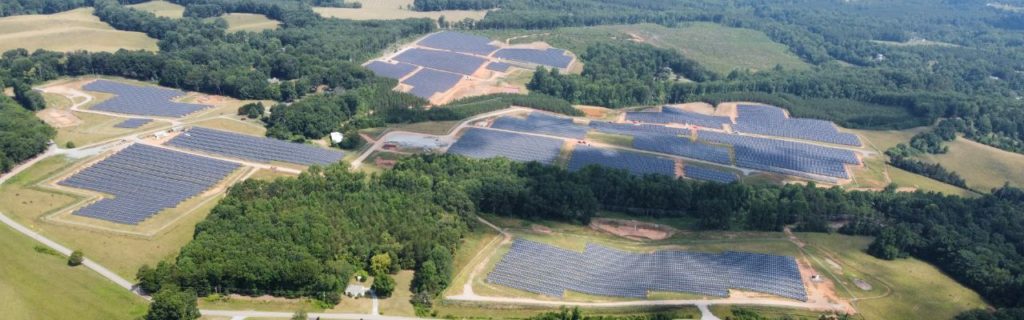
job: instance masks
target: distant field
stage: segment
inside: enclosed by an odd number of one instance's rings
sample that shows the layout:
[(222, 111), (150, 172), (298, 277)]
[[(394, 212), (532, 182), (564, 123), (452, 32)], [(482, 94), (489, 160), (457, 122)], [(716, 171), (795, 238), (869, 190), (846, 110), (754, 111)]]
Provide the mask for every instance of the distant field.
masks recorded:
[(258, 120), (244, 120), (246, 121), (224, 118), (212, 118), (214, 119), (204, 120), (196, 123), (193, 125), (209, 128), (234, 132), (248, 135), (259, 136), (264, 136), (266, 132), (266, 128), (262, 126)]
[(947, 143), (949, 150), (947, 154), (933, 155), (927, 154), (920, 157), (927, 161), (939, 163), (946, 168), (956, 172), (967, 181), (968, 187), (983, 192), (987, 192), (994, 188), (1002, 187), (1005, 182), (1009, 182), (1013, 186), (1020, 187), (1024, 186), (1024, 155), (1006, 151), (963, 138), (959, 138)]
[(786, 69), (806, 70), (810, 65), (797, 58), (785, 45), (771, 41), (764, 33), (750, 29), (732, 28), (710, 23), (694, 23), (674, 28), (650, 24), (562, 28), (543, 32), (533, 30), (485, 31), (479, 32), (500, 40), (516, 37), (511, 43), (526, 43), (538, 41), (544, 41), (556, 47), (567, 49), (578, 54), (583, 53), (586, 47), (594, 43), (612, 41), (630, 41), (648, 43), (655, 46), (674, 49), (714, 71), (725, 74), (735, 69), (767, 70), (781, 64)]
[(263, 15), (258, 14), (238, 13), (230, 13), (222, 16), (222, 18), (228, 22), (228, 32), (243, 31), (251, 31), (258, 32), (264, 30), (270, 30), (278, 28), (281, 22), (270, 19)]
[(159, 0), (156, 0), (132, 5), (128, 6), (135, 9), (136, 9), (153, 13), (158, 16), (173, 18), (182, 18), (185, 10), (184, 7), (170, 2)]
[(157, 41), (139, 32), (129, 32), (116, 30), (100, 20), (92, 14), (93, 8), (83, 8), (50, 15), (33, 15), (15, 16), (0, 18), (0, 51), (4, 51), (17, 48), (24, 48), (30, 51), (38, 49), (44, 49), (56, 51), (69, 51), (80, 50), (113, 52), (120, 49), (157, 51)]
[(480, 20), (485, 16), (487, 11), (483, 10), (452, 10), (425, 12), (420, 12), (409, 9), (414, 1), (410, 0), (375, 0), (373, 1), (361, 1), (363, 7), (358, 9), (317, 7), (313, 9), (323, 17), (359, 20), (382, 20), (416, 18), (425, 18), (436, 19), (443, 15), (447, 21), (460, 21), (467, 19)]
[(0, 313), (4, 319), (14, 320), (29, 319), (138, 319), (146, 312), (147, 306), (145, 301), (111, 282), (83, 266), (75, 267), (66, 266), (66, 257), (39, 252), (34, 249), (39, 243), (19, 233), (5, 225), (0, 226), (0, 257), (4, 258), (0, 266)]

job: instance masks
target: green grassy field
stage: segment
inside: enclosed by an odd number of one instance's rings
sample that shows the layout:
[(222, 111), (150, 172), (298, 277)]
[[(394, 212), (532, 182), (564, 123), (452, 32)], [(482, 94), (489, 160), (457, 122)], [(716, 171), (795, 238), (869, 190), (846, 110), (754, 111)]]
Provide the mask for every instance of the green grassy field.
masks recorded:
[(248, 119), (243, 121), (241, 120), (222, 118), (212, 118), (214, 119), (205, 120), (195, 123), (196, 126), (228, 131), (255, 136), (265, 136), (266, 132), (266, 129), (260, 121)]
[[(902, 259), (891, 261), (881, 260), (866, 254), (865, 250), (871, 241), (871, 237), (861, 237), (837, 235), (802, 233), (797, 235), (807, 244), (805, 250), (828, 267), (850, 291), (839, 290), (840, 294), (848, 298), (851, 293), (858, 299), (854, 304), (859, 313), (866, 319), (948, 319), (965, 310), (988, 307), (978, 294), (958, 283), (930, 264), (916, 259)], [(864, 291), (852, 284), (852, 278), (862, 279), (873, 287), (870, 291)], [(828, 263), (825, 259), (830, 260), (836, 264)]]
[(251, 31), (258, 32), (264, 30), (270, 30), (278, 28), (281, 22), (270, 19), (263, 15), (258, 14), (238, 13), (228, 13), (220, 17), (228, 22), (228, 32), (245, 31)]
[(448, 131), (458, 125), (462, 121), (428, 121), (426, 122), (422, 122), (406, 124), (397, 124), (389, 125), (388, 127), (394, 130), (407, 131), (427, 134), (440, 135), (448, 134)]
[(1007, 181), (1011, 186), (1020, 187), (1024, 186), (1024, 155), (1006, 151), (963, 138), (959, 138), (947, 144), (949, 151), (945, 154), (934, 155), (926, 154), (919, 156), (925, 161), (940, 164), (944, 167), (957, 173), (966, 180), (969, 187), (980, 192), (988, 192), (992, 189), (1002, 187)]
[(139, 4), (129, 5), (129, 7), (139, 10), (150, 12), (160, 17), (177, 18), (182, 18), (185, 10), (184, 7), (170, 2), (159, 0), (155, 0), (151, 1), (145, 2)]
[(146, 312), (147, 306), (145, 301), (111, 282), (83, 266), (68, 267), (64, 256), (38, 252), (34, 248), (40, 244), (4, 225), (0, 225), (0, 255), (4, 258), (0, 266), (0, 314), (5, 319), (15, 320), (26, 319), (137, 319)]
[(409, 9), (414, 0), (375, 0), (373, 1), (362, 1), (362, 8), (357, 9), (341, 8), (315, 7), (314, 11), (325, 17), (334, 18), (358, 20), (383, 20), (417, 18), (425, 18), (436, 19), (443, 16), (449, 21), (461, 21), (468, 18), (475, 20), (481, 20), (487, 12), (483, 10), (450, 10), (426, 12), (413, 11)]
[(393, 276), (395, 280), (396, 287), (391, 297), (379, 300), (380, 313), (384, 315), (393, 316), (415, 316), (415, 309), (410, 301), (412, 297), (411, 286), (414, 272), (410, 270), (402, 270)]
[[(849, 130), (865, 139), (866, 146), (873, 149), (879, 153), (878, 157), (865, 160), (870, 168), (861, 171), (854, 171), (858, 187), (882, 188), (884, 183), (877, 178), (883, 167), (891, 182), (899, 186), (943, 193), (947, 194), (972, 197), (978, 195), (977, 193), (894, 167), (886, 163), (887, 157), (883, 154), (885, 150), (894, 147), (900, 143), (908, 143), (913, 136), (929, 129), (927, 126), (903, 130)], [(952, 153), (944, 156), (948, 157), (947, 162), (955, 162), (955, 157)], [(989, 168), (995, 168), (999, 165), (990, 165)], [(1012, 157), (1004, 157), (1004, 159), (1012, 159)], [(972, 183), (970, 178), (967, 183)], [(991, 162), (995, 160), (986, 159)]]
[(139, 32), (129, 32), (116, 30), (100, 20), (92, 14), (93, 8), (83, 8), (50, 15), (25, 15), (0, 18), (0, 51), (4, 51), (17, 48), (25, 48), (31, 52), (37, 49), (44, 49), (56, 51), (71, 51), (80, 50), (113, 52), (120, 49), (157, 51), (157, 41)]
[(546, 42), (556, 47), (567, 49), (578, 54), (594, 43), (613, 41), (631, 41), (647, 43), (660, 47), (674, 49), (714, 71), (725, 74), (735, 69), (767, 70), (781, 64), (786, 69), (804, 70), (810, 65), (802, 61), (785, 46), (770, 40), (765, 34), (755, 30), (725, 27), (717, 24), (707, 23), (693, 23), (671, 28), (651, 24), (562, 28), (542, 33), (530, 30), (477, 31), (477, 32), (502, 41), (512, 37), (518, 37), (512, 43)]
[(805, 310), (776, 308), (772, 307), (756, 306), (743, 306), (721, 305), (713, 305), (708, 307), (712, 313), (721, 319), (730, 319), (735, 317), (733, 311), (739, 309), (756, 312), (758, 315), (772, 319), (806, 319), (808, 320), (819, 319), (822, 313)]

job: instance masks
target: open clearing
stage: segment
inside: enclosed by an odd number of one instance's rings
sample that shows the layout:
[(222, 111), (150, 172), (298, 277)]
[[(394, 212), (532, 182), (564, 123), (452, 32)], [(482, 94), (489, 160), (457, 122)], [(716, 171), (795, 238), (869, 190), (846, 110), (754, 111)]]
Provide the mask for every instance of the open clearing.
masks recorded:
[(131, 5), (129, 7), (140, 10), (150, 12), (160, 17), (177, 18), (182, 18), (185, 10), (184, 7), (170, 2), (159, 0), (156, 0), (147, 2)]
[(39, 49), (44, 49), (56, 51), (71, 51), (80, 50), (113, 52), (120, 49), (157, 51), (157, 40), (150, 38), (143, 33), (122, 31), (116, 30), (93, 15), (93, 8), (82, 8), (49, 15), (31, 15), (15, 16), (0, 18), (0, 51), (4, 51), (17, 48), (26, 48), (29, 52)]
[(263, 15), (258, 14), (238, 13), (228, 13), (220, 17), (228, 22), (228, 32), (245, 31), (251, 31), (258, 32), (264, 30), (270, 30), (278, 28), (281, 22), (270, 19)]
[(442, 16), (448, 21), (461, 21), (465, 19), (480, 20), (486, 15), (487, 11), (483, 10), (450, 10), (426, 12), (421, 12), (410, 10), (413, 0), (376, 0), (372, 1), (362, 1), (362, 8), (355, 9), (349, 8), (338, 8), (318, 7), (314, 8), (314, 11), (325, 17), (358, 20), (382, 20), (416, 18), (427, 18), (436, 19)]
[(949, 149), (947, 153), (938, 155), (926, 154), (919, 157), (928, 162), (938, 163), (950, 170), (956, 172), (967, 181), (969, 187), (980, 192), (988, 192), (992, 189), (1002, 187), (1006, 181), (1012, 186), (1019, 187), (1024, 186), (1024, 155), (1006, 151), (963, 138), (957, 138), (956, 140), (946, 143)]
[(118, 286), (83, 266), (75, 267), (66, 266), (66, 256), (37, 251), (33, 248), (42, 245), (4, 225), (0, 229), (0, 254), (5, 260), (0, 265), (0, 312), (4, 319), (18, 320), (23, 319), (138, 319), (146, 312), (147, 306), (144, 300)]

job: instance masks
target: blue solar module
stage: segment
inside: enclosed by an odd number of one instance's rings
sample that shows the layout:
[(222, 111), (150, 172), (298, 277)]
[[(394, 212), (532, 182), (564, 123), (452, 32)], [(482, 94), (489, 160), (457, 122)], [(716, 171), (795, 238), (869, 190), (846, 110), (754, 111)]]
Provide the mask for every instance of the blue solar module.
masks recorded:
[(505, 63), (499, 62), (491, 62), (485, 67), (488, 69), (494, 71), (502, 72), (506, 72), (510, 67), (510, 65)]
[(403, 81), (403, 83), (413, 87), (410, 93), (416, 96), (426, 99), (438, 92), (444, 92), (449, 90), (457, 84), (463, 76), (456, 74), (428, 69), (422, 69)]
[(784, 137), (854, 146), (862, 146), (859, 139), (855, 134), (839, 132), (837, 128), (832, 122), (812, 119), (798, 119), (785, 117), (785, 112), (778, 108), (769, 106), (739, 105), (737, 107), (738, 115), (735, 123), (732, 127), (737, 132)]
[(648, 123), (667, 124), (671, 123), (693, 125), (711, 128), (722, 129), (724, 124), (731, 123), (731, 119), (728, 117), (705, 115), (672, 108), (665, 106), (662, 112), (627, 112), (625, 119), (630, 121), (634, 121)]
[(698, 139), (712, 142), (732, 145), (735, 152), (736, 165), (742, 167), (815, 178), (804, 174), (812, 174), (822, 176), (845, 179), (850, 178), (843, 164), (860, 164), (859, 160), (853, 151), (782, 140), (746, 136), (702, 130), (698, 132)]
[(433, 69), (467, 75), (471, 75), (484, 64), (487, 60), (479, 57), (451, 52), (432, 50), (417, 48), (411, 48), (399, 54), (393, 58), (394, 60)]
[(115, 94), (115, 96), (92, 107), (93, 110), (136, 115), (171, 117), (181, 117), (211, 107), (206, 105), (174, 102), (170, 100), (186, 95), (182, 91), (164, 88), (147, 86), (138, 86), (100, 79), (83, 86), (85, 90)]
[(166, 143), (172, 146), (196, 150), (233, 157), (264, 162), (279, 161), (304, 165), (327, 164), (338, 162), (344, 156), (344, 152), (309, 145), (268, 138), (251, 136), (199, 127), (194, 127), (189, 130), (175, 137)]
[(138, 128), (151, 122), (153, 119), (135, 118), (130, 118), (132, 119), (127, 119), (113, 126), (115, 127), (120, 128)]
[(631, 152), (627, 152), (581, 145), (576, 145), (572, 153), (568, 166), (569, 171), (577, 171), (589, 165), (598, 165), (610, 168), (625, 170), (637, 175), (656, 174), (671, 176), (675, 176), (675, 161), (663, 158)]
[(690, 136), (690, 130), (668, 127), (659, 125), (643, 124), (636, 125), (630, 124), (613, 123), (601, 121), (590, 121), (590, 127), (597, 131), (607, 133), (635, 136), (644, 135), (659, 135), (686, 136)]
[(729, 183), (739, 180), (736, 174), (731, 172), (723, 171), (697, 166), (688, 165), (683, 168), (685, 177), (694, 179), (712, 181), (724, 183)]
[(164, 210), (170, 208), (211, 188), (240, 166), (236, 164), (140, 144), (134, 144), (60, 182), (60, 185), (96, 191), (114, 196), (114, 198), (105, 198), (77, 210), (74, 215), (90, 217), (118, 223), (135, 225)]
[(499, 129), (524, 132), (529, 132), (556, 136), (577, 139), (584, 139), (589, 129), (585, 126), (578, 125), (574, 124), (572, 118), (560, 117), (540, 112), (532, 112), (524, 119), (508, 116), (501, 117), (495, 120), (491, 127)]
[(448, 153), (458, 154), (473, 158), (484, 158), (503, 157), (516, 161), (524, 162), (535, 161), (546, 164), (552, 164), (560, 153), (563, 144), (563, 140), (508, 132), (474, 128), (470, 128), (448, 149)]
[(572, 57), (566, 55), (563, 49), (549, 48), (545, 50), (521, 48), (505, 48), (497, 51), (494, 55), (494, 57), (511, 60), (524, 62), (560, 68), (567, 68), (572, 61)]
[(414, 71), (417, 67), (409, 64), (399, 62), (394, 64), (381, 61), (373, 61), (368, 64), (365, 67), (379, 76), (395, 79), (400, 79), (405, 76)]
[(658, 251), (651, 253), (637, 253), (618, 250), (589, 243), (582, 253), (526, 240), (517, 239), (487, 277), (488, 282), (554, 297), (562, 297), (566, 290), (594, 295), (643, 298), (651, 291), (686, 292), (709, 296), (728, 296), (728, 289), (738, 289), (765, 293), (806, 302), (807, 296), (796, 261), (792, 257), (740, 252), (707, 253), (676, 251)]
[(485, 37), (450, 31), (445, 31), (432, 34), (419, 41), (417, 45), (438, 49), (474, 54), (485, 56), (498, 49), (497, 47), (489, 44), (492, 40)]
[(698, 141), (693, 141), (687, 137), (683, 137), (664, 135), (639, 135), (634, 137), (634, 147), (638, 149), (674, 155), (726, 165), (731, 165), (732, 163), (728, 148), (709, 144)]

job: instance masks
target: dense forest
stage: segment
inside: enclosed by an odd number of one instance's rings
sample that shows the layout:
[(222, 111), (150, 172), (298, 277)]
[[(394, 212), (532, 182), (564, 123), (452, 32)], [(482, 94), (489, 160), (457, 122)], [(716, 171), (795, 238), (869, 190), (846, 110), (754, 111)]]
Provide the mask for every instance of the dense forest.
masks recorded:
[[(0, 173), (6, 173), (15, 165), (36, 155), (46, 149), (51, 138), (56, 134), (55, 130), (41, 121), (32, 113), (28, 111), (4, 95), (0, 95)], [(2, 85), (0, 85), (0, 91), (2, 91)]]

